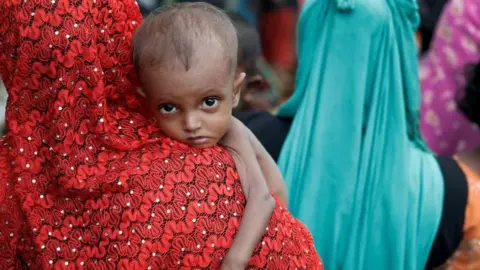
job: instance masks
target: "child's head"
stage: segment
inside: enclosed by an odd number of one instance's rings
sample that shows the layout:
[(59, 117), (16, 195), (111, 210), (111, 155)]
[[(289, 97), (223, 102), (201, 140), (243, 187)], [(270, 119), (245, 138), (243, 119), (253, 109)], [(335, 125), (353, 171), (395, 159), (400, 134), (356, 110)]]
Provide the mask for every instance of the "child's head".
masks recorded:
[(235, 29), (231, 21), (223, 11), (205, 3), (185, 3), (171, 5), (157, 9), (148, 16), (135, 34), (133, 41), (133, 59), (150, 106), (154, 111), (160, 129), (168, 136), (176, 140), (198, 147), (206, 147), (214, 145), (221, 139), (226, 132), (230, 123), (232, 109), (238, 104), (241, 85), (245, 74), (237, 71), (237, 57), (238, 43)]

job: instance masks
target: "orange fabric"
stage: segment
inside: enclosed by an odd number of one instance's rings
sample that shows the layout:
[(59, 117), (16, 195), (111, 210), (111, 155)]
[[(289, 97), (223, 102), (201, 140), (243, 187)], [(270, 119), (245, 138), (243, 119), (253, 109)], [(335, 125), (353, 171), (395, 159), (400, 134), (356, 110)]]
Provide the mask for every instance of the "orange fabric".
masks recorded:
[(468, 197), (467, 206), (465, 212), (464, 237), (460, 246), (454, 254), (445, 265), (440, 268), (441, 269), (461, 270), (466, 269), (480, 269), (480, 189), (480, 173), (473, 170), (461, 162), (457, 160), (460, 167), (466, 176), (468, 184)]
[(465, 234), (464, 239), (469, 240), (480, 236), (480, 173), (474, 171), (461, 162), (457, 161), (459, 165), (465, 174), (468, 182), (468, 199), (467, 203), (464, 228)]

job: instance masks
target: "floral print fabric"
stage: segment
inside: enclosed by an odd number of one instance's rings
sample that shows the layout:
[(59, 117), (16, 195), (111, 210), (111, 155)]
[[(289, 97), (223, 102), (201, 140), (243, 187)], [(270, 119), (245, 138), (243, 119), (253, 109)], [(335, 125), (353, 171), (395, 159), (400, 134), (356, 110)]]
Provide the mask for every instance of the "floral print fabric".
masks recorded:
[(478, 126), (470, 122), (457, 110), (456, 101), (465, 85), (466, 71), (469, 65), (480, 61), (480, 0), (452, 0), (446, 6), (441, 18), (430, 50), (421, 62), (420, 73), (422, 92), (421, 125), (422, 132), (430, 148), (439, 155), (452, 155), (463, 150), (467, 150), (480, 145), (480, 132)]

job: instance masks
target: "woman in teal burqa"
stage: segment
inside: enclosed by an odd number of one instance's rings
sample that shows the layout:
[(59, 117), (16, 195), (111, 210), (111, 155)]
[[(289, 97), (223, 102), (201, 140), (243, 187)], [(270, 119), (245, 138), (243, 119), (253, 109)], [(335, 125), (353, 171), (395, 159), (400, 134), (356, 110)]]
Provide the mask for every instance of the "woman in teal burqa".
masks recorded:
[(441, 170), (436, 159), (427, 149), (419, 133), (418, 120), (420, 97), (414, 30), (419, 22), (416, 0), (311, 0), (306, 2), (300, 17), (298, 29), (298, 46), (299, 62), (295, 93), (279, 111), (279, 116), (294, 116), (293, 124), (281, 152), (279, 163), (289, 187), (291, 211), (312, 230), (316, 246), (324, 261), (326, 269), (424, 269), (441, 220), (444, 186)]
[[(275, 159), (281, 150), (279, 161), (289, 188), (291, 210), (312, 229), (317, 248), (325, 263), (325, 269), (375, 269), (401, 270), (432, 269), (443, 265), (450, 269), (479, 269), (480, 261), (478, 243), (480, 236), (480, 153), (461, 153), (455, 157), (435, 157), (426, 148), (418, 130), (419, 88), (414, 30), (418, 22), (415, 0), (309, 0), (306, 4), (300, 18), (298, 35), (299, 67), (295, 94), (280, 110), (276, 117), (263, 111), (237, 116), (244, 121)], [(480, 63), (473, 73), (467, 69), (463, 79), (469, 82), (465, 89), (459, 89), (459, 107), (471, 121), (478, 122), (480, 89)], [(460, 9), (464, 0), (453, 0), (449, 8), (455, 8), (464, 16), (476, 16), (475, 9)]]

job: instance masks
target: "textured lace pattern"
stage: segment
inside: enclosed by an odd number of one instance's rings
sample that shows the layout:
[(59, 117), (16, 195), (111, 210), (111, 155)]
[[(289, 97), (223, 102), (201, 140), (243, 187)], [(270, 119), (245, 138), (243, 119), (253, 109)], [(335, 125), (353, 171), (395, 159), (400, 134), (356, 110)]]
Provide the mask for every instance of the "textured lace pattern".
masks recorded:
[[(143, 100), (135, 92), (136, 79), (131, 65), (130, 46), (132, 33), (141, 21), (137, 5), (131, 0), (1, 0), (0, 5), (0, 73), (8, 90), (9, 97), (6, 116), (8, 132), (0, 144), (0, 269), (44, 269), (49, 268), (78, 269), (217, 269), (239, 226), (245, 205), (245, 199), (231, 156), (221, 147), (197, 150), (160, 136), (147, 112), (142, 111)], [(293, 218), (278, 201), (271, 221), (249, 264), (249, 269), (323, 269), (320, 260), (313, 247), (311, 236), (304, 226)]]

